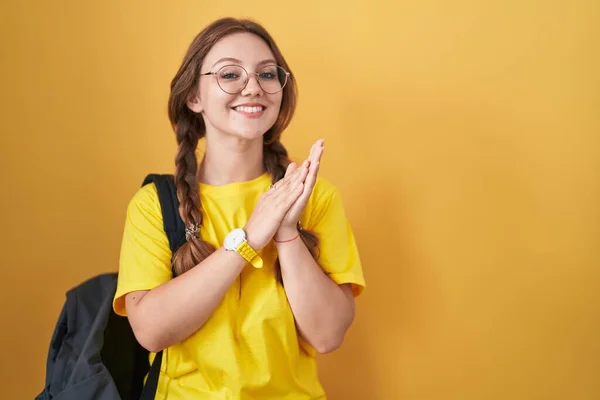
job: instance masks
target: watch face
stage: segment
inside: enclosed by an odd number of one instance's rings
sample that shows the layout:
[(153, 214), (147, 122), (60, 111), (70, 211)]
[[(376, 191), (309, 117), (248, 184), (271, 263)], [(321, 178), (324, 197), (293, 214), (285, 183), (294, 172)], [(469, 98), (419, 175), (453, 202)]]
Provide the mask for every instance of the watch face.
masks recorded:
[(224, 247), (228, 250), (234, 250), (244, 241), (246, 236), (244, 230), (240, 228), (231, 231), (226, 237), (224, 241)]

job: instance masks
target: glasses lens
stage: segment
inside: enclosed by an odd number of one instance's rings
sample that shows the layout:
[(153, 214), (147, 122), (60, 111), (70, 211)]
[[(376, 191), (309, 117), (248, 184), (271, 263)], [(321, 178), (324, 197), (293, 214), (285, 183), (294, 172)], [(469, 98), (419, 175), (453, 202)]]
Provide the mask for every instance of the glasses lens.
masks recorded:
[(282, 90), (285, 86), (287, 82), (288, 78), (288, 72), (281, 67), (273, 65), (268, 65), (270, 66), (266, 66), (259, 71), (259, 82), (262, 89), (267, 93), (273, 94), (278, 92)]
[(222, 90), (230, 94), (235, 94), (240, 92), (244, 87), (248, 79), (247, 72), (243, 68), (239, 66), (232, 65), (223, 67), (218, 71), (217, 80), (218, 78), (218, 83)]

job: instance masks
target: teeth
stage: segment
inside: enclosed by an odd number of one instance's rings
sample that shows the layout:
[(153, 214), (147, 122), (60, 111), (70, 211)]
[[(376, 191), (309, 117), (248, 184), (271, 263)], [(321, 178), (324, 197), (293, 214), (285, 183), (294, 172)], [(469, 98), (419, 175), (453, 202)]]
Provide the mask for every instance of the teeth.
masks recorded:
[(249, 113), (255, 113), (259, 112), (263, 110), (263, 108), (262, 106), (250, 107), (243, 106), (239, 106), (234, 108), (236, 109), (234, 110)]

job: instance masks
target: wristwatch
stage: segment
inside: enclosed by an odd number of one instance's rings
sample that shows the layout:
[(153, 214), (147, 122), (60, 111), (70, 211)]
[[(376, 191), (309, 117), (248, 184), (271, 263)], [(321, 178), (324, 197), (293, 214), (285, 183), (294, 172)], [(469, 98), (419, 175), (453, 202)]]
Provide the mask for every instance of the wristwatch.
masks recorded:
[(234, 251), (241, 255), (244, 259), (256, 268), (263, 268), (263, 260), (249, 244), (247, 241), (245, 232), (242, 228), (237, 228), (228, 233), (224, 240), (224, 248), (230, 251)]

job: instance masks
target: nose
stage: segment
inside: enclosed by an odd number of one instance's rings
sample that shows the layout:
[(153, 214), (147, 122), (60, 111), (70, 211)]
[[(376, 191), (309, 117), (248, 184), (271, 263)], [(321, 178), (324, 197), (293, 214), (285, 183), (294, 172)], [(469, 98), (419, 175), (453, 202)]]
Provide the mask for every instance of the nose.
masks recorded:
[(245, 87), (242, 92), (243, 97), (244, 96), (260, 96), (264, 93), (258, 81), (258, 76), (255, 74), (250, 74), (248, 79), (249, 79)]

